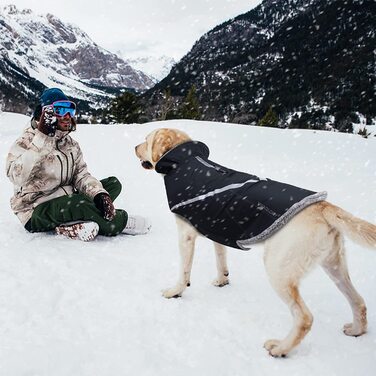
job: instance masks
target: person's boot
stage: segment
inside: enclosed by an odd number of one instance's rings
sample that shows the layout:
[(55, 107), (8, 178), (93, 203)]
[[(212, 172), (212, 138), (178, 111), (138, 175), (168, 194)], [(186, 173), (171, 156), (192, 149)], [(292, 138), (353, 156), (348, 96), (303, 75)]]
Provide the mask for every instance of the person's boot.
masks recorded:
[(141, 216), (133, 215), (129, 215), (128, 218), (127, 223), (125, 227), (122, 232), (122, 233), (130, 235), (140, 235), (145, 234), (149, 232), (151, 228), (151, 221), (147, 218)]
[(90, 241), (94, 239), (97, 235), (99, 231), (99, 227), (97, 223), (89, 221), (90, 222), (85, 222), (70, 224), (63, 224), (55, 228), (56, 234), (64, 236), (68, 238), (77, 240), (86, 241)]

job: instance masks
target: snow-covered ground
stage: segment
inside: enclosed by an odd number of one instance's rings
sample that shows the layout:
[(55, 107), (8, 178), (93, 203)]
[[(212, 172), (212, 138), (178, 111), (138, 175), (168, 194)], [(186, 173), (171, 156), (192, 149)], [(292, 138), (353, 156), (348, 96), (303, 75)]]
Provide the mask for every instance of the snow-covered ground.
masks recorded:
[(371, 121), (372, 123), (371, 124), (367, 124), (367, 120), (365, 116), (358, 112), (357, 114), (359, 118), (359, 122), (357, 123), (352, 123), (353, 127), (353, 133), (357, 134), (360, 132), (366, 133), (367, 138), (368, 137), (376, 137), (376, 119), (372, 119)]
[(194, 138), (207, 143), (211, 150), (211, 158), (219, 163), (241, 170), (319, 191), (329, 191), (328, 200), (369, 221), (376, 223), (376, 138), (365, 139), (357, 135), (301, 130), (284, 130), (228, 124), (188, 121), (173, 121), (140, 125), (79, 125), (74, 137), (80, 142), (90, 170), (98, 178), (115, 175), (122, 181), (124, 190), (116, 202), (117, 206), (150, 217), (153, 222), (152, 232), (146, 236), (106, 238), (100, 237), (89, 243), (68, 240), (49, 234), (28, 234), (8, 207), (13, 188), (4, 173), (5, 158), (11, 144), (21, 132), (28, 118), (19, 115), (2, 113), (0, 117), (0, 187), (0, 375), (9, 376), (31, 375), (46, 376), (105, 376), (136, 375), (165, 376), (326, 375), (373, 375), (376, 362), (376, 252), (364, 249), (348, 241), (348, 262), (352, 280), (368, 305), (369, 332), (360, 338), (347, 337), (342, 332), (342, 325), (352, 319), (351, 311), (345, 299), (321, 269), (317, 269), (305, 279), (302, 285), (302, 294), (314, 316), (314, 326), (300, 346), (285, 359), (274, 359), (261, 347), (266, 339), (283, 337), (291, 327), (290, 313), (271, 288), (264, 271), (262, 246), (256, 246), (250, 252), (228, 249), (231, 285), (219, 289), (210, 284), (216, 274), (214, 255), (211, 243), (205, 239), (198, 240), (192, 275), (192, 284), (181, 299), (166, 300), (161, 295), (161, 290), (174, 284), (178, 274), (179, 259), (174, 219), (168, 210), (162, 178), (153, 171), (144, 171), (134, 154), (134, 146), (143, 141), (146, 134), (157, 127), (165, 126), (183, 129)]

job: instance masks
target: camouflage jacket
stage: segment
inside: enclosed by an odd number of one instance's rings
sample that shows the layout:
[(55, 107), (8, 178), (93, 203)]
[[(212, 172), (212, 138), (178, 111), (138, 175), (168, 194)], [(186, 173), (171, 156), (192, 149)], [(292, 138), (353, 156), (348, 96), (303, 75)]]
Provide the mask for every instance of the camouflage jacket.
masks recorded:
[(76, 190), (92, 198), (97, 194), (105, 191), (101, 183), (88, 172), (86, 164), (83, 159), (83, 155), (78, 143), (65, 132), (57, 131), (54, 137), (47, 136), (32, 127), (27, 127), (20, 138), (15, 141), (8, 154), (6, 162), (6, 174), (14, 185), (14, 195), (11, 199), (11, 208), (24, 226), (31, 217), (36, 206), (51, 199), (71, 194)]

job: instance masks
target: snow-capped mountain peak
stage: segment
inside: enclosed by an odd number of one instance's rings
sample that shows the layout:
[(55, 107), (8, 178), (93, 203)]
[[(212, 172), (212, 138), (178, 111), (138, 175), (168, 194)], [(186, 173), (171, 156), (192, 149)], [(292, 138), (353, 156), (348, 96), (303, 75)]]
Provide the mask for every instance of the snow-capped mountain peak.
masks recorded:
[(135, 69), (140, 70), (145, 73), (149, 76), (156, 82), (161, 80), (168, 75), (172, 67), (176, 62), (173, 58), (168, 56), (164, 55), (158, 57), (152, 56), (146, 56), (134, 58), (126, 58), (124, 54), (120, 52), (120, 56), (123, 56), (129, 64)]

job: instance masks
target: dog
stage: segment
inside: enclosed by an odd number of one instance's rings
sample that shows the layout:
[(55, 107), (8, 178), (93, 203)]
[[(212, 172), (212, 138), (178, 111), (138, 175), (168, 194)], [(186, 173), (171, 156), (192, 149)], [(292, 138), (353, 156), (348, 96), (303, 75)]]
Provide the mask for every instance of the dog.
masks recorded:
[[(314, 202), (299, 210), (266, 238), (260, 240), (264, 245), (264, 263), (271, 285), (290, 310), (293, 317), (293, 327), (283, 340), (272, 339), (265, 342), (264, 347), (273, 357), (284, 357), (302, 341), (311, 328), (314, 319), (299, 292), (299, 282), (315, 265), (320, 264), (349, 302), (353, 315), (352, 323), (344, 325), (343, 332), (349, 336), (359, 336), (365, 333), (367, 329), (366, 303), (353, 286), (349, 276), (345, 257), (344, 234), (355, 242), (365, 247), (376, 248), (376, 226), (359, 218), (324, 200), (323, 195)], [(179, 162), (174, 162), (174, 150), (185, 150), (184, 159), (188, 158), (191, 148), (185, 145), (192, 145), (192, 140), (186, 133), (176, 129), (163, 128), (155, 130), (148, 135), (145, 141), (135, 147), (136, 155), (145, 169), (154, 169), (164, 176), (167, 189), (166, 177), (171, 176), (171, 170), (178, 168)], [(196, 238), (202, 234), (210, 238), (210, 234), (200, 232), (200, 226), (188, 217), (176, 214), (176, 219), (181, 259), (181, 274), (175, 286), (162, 292), (165, 298), (180, 297), (189, 285)], [(226, 258), (226, 247), (229, 243), (228, 239), (218, 242), (213, 240), (216, 255), (217, 275), (213, 285), (221, 287), (229, 283), (229, 274)], [(199, 181), (202, 171), (196, 168), (188, 179)], [(213, 168), (213, 172), (220, 173), (221, 166), (202, 160)], [(176, 188), (172, 180), (171, 189), (176, 191), (175, 196), (182, 194), (181, 187)], [(212, 219), (207, 221), (213, 227), (220, 226), (217, 221)], [(194, 207), (198, 197), (190, 197), (190, 206)], [(201, 198), (201, 203), (205, 201), (213, 192)], [(217, 205), (221, 211), (224, 203), (219, 201)], [(169, 206), (174, 205), (169, 198)], [(204, 144), (195, 146), (204, 148)], [(240, 243), (231, 243), (236, 247)]]

